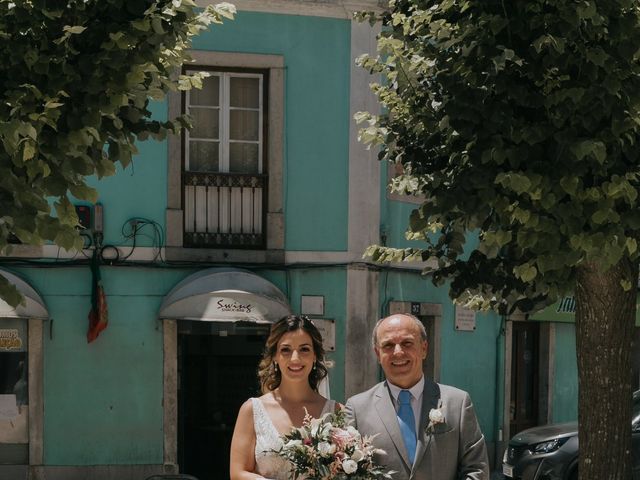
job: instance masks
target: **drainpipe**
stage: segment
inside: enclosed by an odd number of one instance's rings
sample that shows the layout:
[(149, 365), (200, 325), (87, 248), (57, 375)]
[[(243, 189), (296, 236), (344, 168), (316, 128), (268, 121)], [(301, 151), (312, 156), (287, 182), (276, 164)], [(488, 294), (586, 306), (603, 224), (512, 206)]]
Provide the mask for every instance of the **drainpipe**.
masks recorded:
[(503, 349), (501, 349), (502, 340), (505, 334), (505, 326), (506, 316), (501, 315), (501, 321), (499, 331), (496, 337), (495, 354), (495, 376), (494, 409), (494, 436), (495, 440), (494, 457), (494, 468), (498, 469), (501, 464), (502, 460), (500, 453), (499, 445), (501, 446), (503, 441), (502, 434), (502, 422), (500, 412), (500, 392), (505, 390), (502, 388), (498, 388), (502, 385), (501, 372), (501, 365), (500, 358), (504, 364), (504, 358)]

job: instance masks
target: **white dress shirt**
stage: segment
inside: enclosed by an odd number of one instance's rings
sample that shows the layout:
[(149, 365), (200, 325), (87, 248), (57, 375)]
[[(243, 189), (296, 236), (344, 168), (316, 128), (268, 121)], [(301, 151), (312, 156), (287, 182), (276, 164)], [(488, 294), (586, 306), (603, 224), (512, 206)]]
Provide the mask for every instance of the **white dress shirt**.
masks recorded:
[(397, 413), (399, 406), (398, 401), (398, 397), (401, 390), (409, 390), (411, 394), (411, 406), (413, 411), (416, 424), (416, 432), (418, 432), (420, 424), (423, 392), (424, 388), (424, 375), (414, 386), (408, 389), (404, 389), (397, 386), (388, 381), (387, 382), (394, 404)]

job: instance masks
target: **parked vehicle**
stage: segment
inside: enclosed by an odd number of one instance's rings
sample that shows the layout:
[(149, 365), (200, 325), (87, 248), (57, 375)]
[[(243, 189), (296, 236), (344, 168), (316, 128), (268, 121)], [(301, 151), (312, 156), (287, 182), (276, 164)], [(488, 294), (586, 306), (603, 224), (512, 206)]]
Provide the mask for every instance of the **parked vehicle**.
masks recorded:
[[(578, 480), (578, 425), (576, 421), (567, 423), (552, 424), (531, 428), (518, 433), (511, 439), (504, 455), (502, 468), (503, 474), (507, 479), (522, 480)], [(633, 393), (632, 436), (632, 444), (633, 480), (640, 480), (640, 390)]]

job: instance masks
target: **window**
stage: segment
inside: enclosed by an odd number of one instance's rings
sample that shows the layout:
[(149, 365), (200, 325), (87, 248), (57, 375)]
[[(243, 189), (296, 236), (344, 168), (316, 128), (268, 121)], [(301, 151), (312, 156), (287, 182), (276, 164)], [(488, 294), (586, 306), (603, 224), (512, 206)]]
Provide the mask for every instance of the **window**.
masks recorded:
[(183, 176), (185, 221), (185, 245), (190, 246), (250, 248), (264, 248), (264, 211), (263, 206), (266, 201), (266, 177), (263, 173), (264, 117), (264, 85), (267, 79), (265, 73), (231, 72), (213, 71), (203, 82), (203, 89), (194, 89), (185, 93), (185, 110), (192, 118), (193, 128), (185, 133), (184, 170)]
[(187, 71), (207, 71), (210, 75), (203, 80), (203, 88), (169, 96), (169, 117), (188, 112), (193, 122), (193, 128), (180, 137), (170, 136), (168, 142), (167, 258), (179, 260), (237, 261), (272, 262), (283, 256), (284, 238), (284, 217), (282, 209), (282, 195), (284, 100), (284, 60), (282, 56), (201, 51), (190, 51), (194, 62)]
[(186, 171), (249, 173), (262, 173), (263, 127), (263, 85), (264, 75), (260, 74), (220, 72), (211, 72), (209, 77), (204, 79), (202, 90), (195, 89), (186, 93), (186, 111), (193, 118), (194, 128), (186, 133), (187, 143), (185, 165)]
[(22, 319), (11, 319), (1, 318), (0, 323), (0, 463), (23, 464), (29, 464), (29, 420), (28, 416), (29, 406), (27, 339), (27, 321)]

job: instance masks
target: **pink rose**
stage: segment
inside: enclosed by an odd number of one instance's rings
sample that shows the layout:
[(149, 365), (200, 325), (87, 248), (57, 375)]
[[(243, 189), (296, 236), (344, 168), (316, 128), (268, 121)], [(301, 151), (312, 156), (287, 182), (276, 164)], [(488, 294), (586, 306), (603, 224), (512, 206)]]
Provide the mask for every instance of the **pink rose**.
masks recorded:
[(333, 442), (337, 444), (340, 448), (344, 448), (347, 445), (353, 440), (353, 436), (347, 431), (339, 428), (332, 429), (331, 436)]

